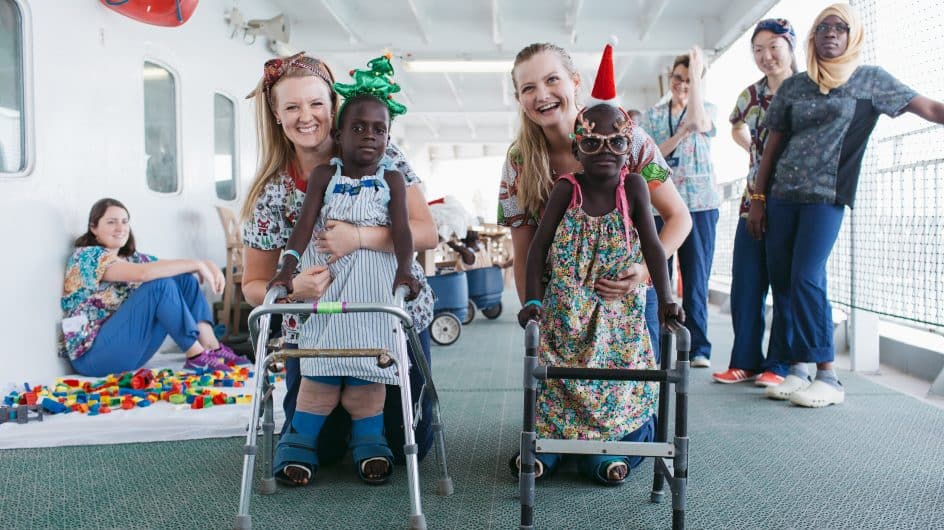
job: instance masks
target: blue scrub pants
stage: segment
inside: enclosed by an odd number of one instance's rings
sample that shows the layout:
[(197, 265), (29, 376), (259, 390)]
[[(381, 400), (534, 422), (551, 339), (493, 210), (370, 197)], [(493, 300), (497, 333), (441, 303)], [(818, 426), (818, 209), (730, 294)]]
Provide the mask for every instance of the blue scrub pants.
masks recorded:
[(778, 335), (776, 343), (789, 345), (789, 361), (793, 363), (821, 363), (834, 361), (833, 325), (832, 312), (827, 296), (827, 261), (839, 233), (844, 213), (844, 206), (832, 204), (810, 204), (768, 198), (766, 244), (768, 270), (774, 299), (774, 322), (771, 334)]
[(646, 290), (645, 318), (650, 336), (651, 345), (657, 364), (661, 362), (661, 353), (660, 349), (661, 335), (661, 331), (658, 312), (658, 300), (655, 288), (651, 287)]
[(730, 300), (734, 340), (729, 367), (757, 373), (769, 370), (781, 376), (786, 376), (789, 366), (784, 360), (787, 350), (787, 344), (777, 343), (786, 335), (782, 332), (772, 332), (766, 359), (763, 354), (762, 347), (764, 333), (766, 325), (765, 315), (767, 294), (770, 284), (767, 264), (766, 241), (754, 239), (748, 231), (745, 218), (739, 218), (734, 243)]
[[(691, 334), (691, 358), (698, 357), (711, 358), (711, 345), (707, 335), (708, 313), (707, 307), (708, 299), (708, 285), (714, 253), (717, 223), (719, 218), (719, 211), (714, 209), (700, 212), (691, 212), (692, 230), (678, 250), (679, 265), (683, 287), (683, 309), (685, 313), (685, 326)], [(664, 224), (661, 216), (656, 217), (657, 229), (661, 231)], [(669, 263), (670, 272), (672, 262), (670, 258)]]
[[(318, 439), (318, 455), (322, 465), (338, 461), (343, 457), (347, 449), (347, 443), (351, 422), (350, 415), (339, 405), (328, 417)], [(397, 386), (388, 384), (384, 410), (385, 435), (394, 454), (395, 463), (403, 461), (403, 449), (404, 441), (400, 394)], [(299, 359), (287, 359), (286, 364), (286, 395), (283, 401), (283, 408), (285, 415), (285, 426), (290, 425), (295, 411), (301, 378)], [(427, 400), (423, 406), (423, 418), (416, 428), (416, 442), (419, 447), (418, 458), (422, 459), (431, 447), (433, 440), (431, 425), (432, 414), (431, 403)], [(423, 380), (414, 362), (416, 353), (408, 341), (408, 354), (413, 365), (410, 371), (411, 394), (414, 400), (418, 399)], [(431, 370), (430, 342), (428, 328), (419, 333), (419, 337), (423, 353)], [(296, 346), (286, 344), (287, 349)]]
[(173, 277), (149, 281), (140, 285), (103, 324), (92, 346), (82, 357), (71, 361), (73, 367), (80, 375), (98, 377), (117, 372), (136, 370), (145, 364), (156, 352), (168, 333), (183, 352), (189, 350), (199, 337), (197, 322), (213, 323), (210, 308), (193, 274), (182, 274)]

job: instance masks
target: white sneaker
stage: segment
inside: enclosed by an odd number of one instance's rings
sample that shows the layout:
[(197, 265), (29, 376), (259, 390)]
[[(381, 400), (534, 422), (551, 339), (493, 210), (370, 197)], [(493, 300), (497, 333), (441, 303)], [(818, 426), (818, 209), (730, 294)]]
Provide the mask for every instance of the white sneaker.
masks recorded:
[(835, 387), (827, 383), (816, 380), (808, 387), (802, 390), (797, 391), (790, 395), (789, 400), (792, 404), (805, 407), (816, 408), (825, 407), (829, 405), (843, 403), (844, 399), (844, 390)]
[(700, 368), (710, 368), (710, 360), (703, 356), (696, 356), (691, 359), (690, 364), (691, 367)]
[(777, 400), (788, 400), (793, 393), (807, 388), (811, 384), (809, 380), (791, 374), (786, 377), (783, 382), (775, 386), (770, 386), (765, 389), (765, 397)]

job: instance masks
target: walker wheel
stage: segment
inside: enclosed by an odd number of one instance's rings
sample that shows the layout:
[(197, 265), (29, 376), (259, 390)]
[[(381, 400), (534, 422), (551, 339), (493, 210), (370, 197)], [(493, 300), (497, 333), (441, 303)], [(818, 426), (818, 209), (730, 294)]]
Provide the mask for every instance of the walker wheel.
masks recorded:
[(468, 325), (474, 320), (477, 309), (473, 301), (469, 300), (468, 305), (467, 316), (462, 322), (463, 325)]
[(483, 315), (490, 319), (496, 319), (501, 315), (502, 311), (502, 303), (497, 303), (499, 304), (483, 309), (482, 310)]
[(447, 346), (453, 344), (460, 336), (462, 325), (458, 318), (451, 313), (446, 312), (436, 315), (430, 327), (430, 335), (433, 341), (438, 345)]

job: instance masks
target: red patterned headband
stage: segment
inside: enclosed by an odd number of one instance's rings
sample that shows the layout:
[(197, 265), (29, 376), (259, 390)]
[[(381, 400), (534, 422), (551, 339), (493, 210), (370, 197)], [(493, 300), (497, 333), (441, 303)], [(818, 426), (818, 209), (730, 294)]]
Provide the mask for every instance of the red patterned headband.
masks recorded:
[(271, 89), (292, 67), (306, 69), (326, 82), (330, 88), (334, 83), (331, 75), (324, 63), (318, 60), (305, 56), (305, 52), (300, 52), (287, 58), (276, 58), (265, 62), (264, 67), (263, 89), (265, 93), (267, 101), (271, 104)]

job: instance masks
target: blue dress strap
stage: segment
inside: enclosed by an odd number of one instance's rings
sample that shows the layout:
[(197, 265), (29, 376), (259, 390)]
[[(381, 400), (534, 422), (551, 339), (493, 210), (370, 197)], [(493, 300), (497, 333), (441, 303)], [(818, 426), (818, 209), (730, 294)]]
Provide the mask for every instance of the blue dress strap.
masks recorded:
[(342, 175), (342, 171), (343, 163), (339, 157), (333, 157), (329, 162), (329, 164), (335, 165), (336, 169), (335, 173), (329, 182), (325, 190), (325, 194), (322, 208), (328, 203), (331, 196)]
[(385, 155), (381, 161), (373, 178), (377, 181), (377, 187), (382, 193), (382, 200), (385, 205), (389, 205), (390, 195), (390, 190), (385, 179), (385, 171), (396, 169), (395, 167), (390, 159)]

